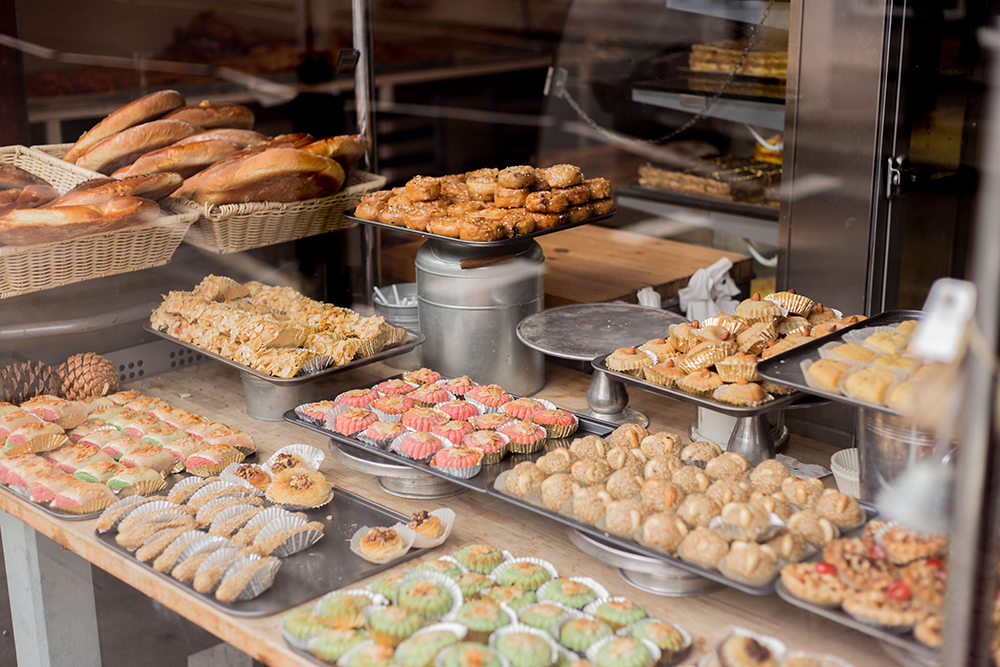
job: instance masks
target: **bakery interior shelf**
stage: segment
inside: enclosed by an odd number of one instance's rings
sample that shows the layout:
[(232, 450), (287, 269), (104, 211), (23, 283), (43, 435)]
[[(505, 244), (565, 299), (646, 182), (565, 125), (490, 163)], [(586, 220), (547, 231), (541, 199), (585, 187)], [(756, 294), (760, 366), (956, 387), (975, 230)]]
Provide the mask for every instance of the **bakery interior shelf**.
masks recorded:
[[(652, 197), (650, 189), (626, 187), (616, 191), (617, 202), (620, 207), (646, 212), (657, 216), (681, 220), (687, 224), (733, 235), (758, 243), (777, 246), (778, 242), (778, 227), (776, 217), (772, 219), (746, 215), (744, 212), (736, 213), (723, 209), (723, 205), (733, 203), (701, 197), (691, 197), (692, 201), (679, 201), (671, 202), (660, 196)], [(663, 192), (667, 197), (675, 193)]]
[[(766, 0), (666, 0), (666, 9), (681, 11), (731, 20), (745, 23), (758, 24), (768, 4)], [(790, 2), (775, 1), (763, 25), (788, 31), (790, 23)]]
[(785, 113), (784, 100), (779, 98), (742, 99), (743, 95), (730, 97), (724, 94), (705, 112), (706, 104), (711, 95), (680, 92), (671, 88), (667, 89), (655, 82), (640, 82), (633, 86), (631, 94), (633, 102), (695, 114), (702, 112), (708, 117), (748, 124), (777, 131), (784, 131)]
[(779, 208), (751, 203), (727, 200), (679, 192), (649, 188), (638, 185), (632, 185), (619, 188), (616, 192), (617, 196), (648, 200), (690, 208), (700, 209), (765, 221), (777, 222), (779, 218)]

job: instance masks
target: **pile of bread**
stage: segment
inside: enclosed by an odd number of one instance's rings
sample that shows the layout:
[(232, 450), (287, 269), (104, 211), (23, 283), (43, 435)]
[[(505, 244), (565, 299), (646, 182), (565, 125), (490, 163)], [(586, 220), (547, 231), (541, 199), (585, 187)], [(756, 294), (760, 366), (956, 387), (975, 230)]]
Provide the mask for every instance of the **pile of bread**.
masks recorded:
[(118, 109), (81, 136), (63, 158), (81, 167), (119, 178), (148, 173), (174, 172), (182, 179), (172, 196), (187, 198), (201, 204), (216, 205), (261, 201), (290, 202), (329, 196), (340, 190), (346, 179), (346, 172), (365, 152), (368, 143), (363, 136), (345, 135), (316, 140), (310, 135), (301, 133), (268, 137), (252, 130), (255, 118), (251, 110), (239, 104), (200, 104), (186, 107), (184, 97), (174, 90), (164, 90), (147, 95)]
[(461, 174), (438, 177), (417, 176), (406, 183), (405, 187), (371, 193), (363, 196), (356, 209), (356, 217), (468, 241), (494, 241), (583, 221), (595, 216), (611, 213), (614, 209), (610, 182), (603, 178), (586, 179), (579, 166), (560, 164), (544, 169), (523, 165), (503, 169), (487, 168)]

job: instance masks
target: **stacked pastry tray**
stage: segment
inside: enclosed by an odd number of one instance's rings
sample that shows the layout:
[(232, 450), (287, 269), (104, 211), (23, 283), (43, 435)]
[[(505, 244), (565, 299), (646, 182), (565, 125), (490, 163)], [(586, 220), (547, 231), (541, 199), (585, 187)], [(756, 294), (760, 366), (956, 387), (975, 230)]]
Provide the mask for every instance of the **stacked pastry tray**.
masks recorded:
[[(496, 464), (484, 466), (479, 474), (469, 479), (457, 478), (428, 465), (376, 447), (352, 436), (346, 436), (300, 417), (293, 409), (284, 413), (284, 420), (329, 437), (334, 441), (371, 453), (394, 463), (407, 466), (442, 478), (471, 490), (480, 492), (555, 520), (582, 532), (624, 549), (654, 558), (752, 595), (765, 596), (775, 594), (774, 580), (764, 585), (756, 586), (747, 585), (727, 578), (720, 573), (702, 568), (643, 545), (632, 539), (611, 534), (597, 527), (504, 492), (496, 488), (504, 483), (500, 476), (522, 461), (535, 461), (554, 447), (567, 447), (574, 439), (589, 435), (608, 436), (617, 425), (574, 413), (579, 420), (579, 430), (569, 438), (548, 441), (543, 450), (532, 454), (511, 454)], [(862, 503), (867, 515), (866, 522), (877, 515), (872, 505)], [(363, 389), (378, 383), (374, 382), (356, 388)]]
[[(409, 517), (335, 486), (333, 499), (329, 504), (305, 512), (308, 521), (318, 521), (324, 524), (324, 536), (311, 547), (282, 559), (273, 586), (254, 599), (230, 603), (221, 602), (211, 595), (197, 593), (190, 582), (181, 583), (165, 573), (160, 573), (146, 563), (136, 562), (162, 578), (199, 596), (203, 601), (230, 614), (249, 617), (269, 615), (282, 611), (325, 593), (373, 575), (425, 553), (423, 549), (411, 549), (399, 558), (384, 564), (373, 564), (350, 551), (350, 538), (360, 525), (389, 526), (399, 522), (407, 522)], [(111, 549), (133, 559), (133, 553), (118, 545), (115, 540), (116, 532), (110, 531), (105, 533), (95, 532), (97, 539)]]

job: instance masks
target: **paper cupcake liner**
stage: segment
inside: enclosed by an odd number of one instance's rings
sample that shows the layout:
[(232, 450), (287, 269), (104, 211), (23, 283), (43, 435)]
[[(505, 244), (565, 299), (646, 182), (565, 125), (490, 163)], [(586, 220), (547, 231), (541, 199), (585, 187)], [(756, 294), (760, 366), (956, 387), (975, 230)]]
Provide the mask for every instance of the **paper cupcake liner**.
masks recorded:
[[(547, 399), (537, 397), (533, 399), (543, 405), (542, 410), (553, 410), (559, 408), (554, 403)], [(522, 421), (526, 419), (530, 420), (531, 415), (526, 416), (510, 415), (519, 421)], [(508, 403), (501, 407), (501, 410), (510, 414), (505, 408), (510, 404)]]
[(769, 650), (773, 655), (777, 664), (783, 663), (787, 652), (787, 647), (783, 642), (774, 637), (755, 632), (742, 627), (734, 626), (730, 626), (722, 639), (716, 641), (714, 645), (715, 653), (717, 654), (724, 642), (732, 636), (747, 637), (752, 638)]
[(402, 417), (402, 413), (396, 414), (383, 411), (377, 408), (370, 408), (376, 415), (380, 421), (398, 423)]
[(261, 509), (247, 503), (230, 507), (223, 510), (215, 517), (207, 529), (210, 532), (218, 527), (226, 521), (253, 509)]
[(609, 620), (601, 619), (597, 616), (597, 610), (602, 606), (610, 602), (626, 602), (631, 600), (623, 596), (606, 596), (595, 600), (587, 604), (583, 609), (584, 613), (593, 617), (610, 626), (615, 631), (626, 626), (607, 621)]
[(509, 452), (516, 454), (529, 454), (537, 452), (543, 449), (548, 437), (544, 437), (530, 443), (520, 443), (510, 440), (509, 445)]
[(888, 398), (892, 393), (893, 389), (903, 380), (897, 375), (893, 374), (894, 378), (887, 387), (884, 393), (882, 402), (876, 403), (870, 401), (847, 390), (845, 385), (847, 381), (853, 374), (871, 366), (866, 364), (848, 371), (842, 376), (838, 388), (843, 395), (853, 399), (873, 405), (883, 405)]
[(729, 317), (720, 318), (718, 315), (713, 317), (707, 318), (700, 321), (701, 327), (716, 326), (720, 327), (728, 331), (734, 337), (744, 330), (748, 326), (740, 320)]
[[(413, 580), (426, 580), (441, 585), (451, 594), (452, 604), (449, 610), (440, 615), (434, 616), (424, 616), (426, 621), (454, 621), (455, 617), (462, 605), (464, 600), (461, 590), (456, 581), (447, 575), (438, 572), (414, 570), (400, 580), (393, 603), (398, 604), (399, 592), (403, 585)], [(516, 618), (516, 614), (511, 613), (511, 619)]]
[(465, 467), (454, 467), (433, 465), (433, 457), (428, 463), (433, 469), (452, 477), (460, 479), (470, 479), (478, 475), (482, 468), (482, 458), (480, 455), (480, 461), (474, 465)]
[[(434, 662), (434, 667), (445, 667), (448, 655), (457, 648), (457, 644), (441, 650), (435, 657)], [(498, 661), (501, 667), (510, 667), (510, 664), (506, 657), (501, 655), (491, 648), (490, 652), (494, 654)], [(465, 639), (466, 642), (473, 641), (479, 641), (474, 637), (475, 631), (470, 630)], [(339, 667), (346, 667), (346, 662), (343, 666), (338, 662)]]
[(14, 446), (3, 452), (4, 456), (8, 457), (34, 453), (35, 454), (55, 450), (60, 448), (70, 443), (69, 437), (61, 434), (48, 433), (31, 438), (28, 442)]
[[(599, 639), (589, 646), (585, 653), (586, 659), (592, 663), (596, 664), (598, 653), (605, 644), (620, 638), (614, 634)], [(646, 667), (651, 667), (659, 662), (663, 655), (661, 650), (656, 644), (649, 640), (644, 638), (639, 638), (638, 641), (643, 644), (650, 653), (652, 659)]]
[(662, 658), (658, 664), (662, 665), (671, 663), (686, 654), (691, 648), (693, 644), (693, 638), (683, 627), (671, 622), (653, 618), (646, 618), (624, 627), (615, 632), (617, 636), (633, 636), (634, 633), (643, 626), (655, 622), (661, 623), (672, 627), (678, 632), (682, 639), (681, 646), (674, 650), (670, 650), (661, 648)]
[(105, 498), (76, 506), (62, 506), (50, 505), (50, 508), (59, 512), (74, 515), (81, 515), (99, 512), (104, 510), (112, 504), (114, 500), (109, 498)]
[(311, 404), (302, 404), (293, 409), (294, 411), (301, 420), (310, 424), (322, 427), (326, 425), (327, 421), (327, 415), (329, 414), (329, 410), (320, 418), (310, 415), (305, 412), (305, 407)]
[[(276, 557), (286, 557), (310, 547), (323, 537), (323, 532), (318, 530), (300, 531), (290, 536), (268, 554)], [(294, 529), (306, 525), (307, 521), (300, 517), (290, 516), (279, 517), (269, 522), (258, 534), (253, 542), (255, 546), (264, 540), (285, 531)]]
[[(392, 452), (406, 459), (429, 462), (435, 452), (424, 458), (415, 458), (401, 449), (402, 439), (408, 435), (408, 433), (404, 433), (394, 438), (388, 449)], [(442, 449), (451, 446), (451, 443), (446, 439), (434, 434), (430, 434), (442, 444)]]
[(405, 535), (399, 533), (403, 543), (400, 548), (388, 555), (380, 558), (373, 558), (364, 554), (360, 548), (360, 539), (372, 529), (368, 526), (363, 526), (352, 535), (350, 542), (350, 547), (351, 551), (366, 561), (378, 564), (386, 564), (403, 556), (412, 546), (412, 541), (407, 539)]
[(122, 488), (116, 492), (119, 497), (140, 496), (149, 496), (164, 490), (167, 488), (167, 482), (162, 479), (157, 480), (143, 480)]
[[(392, 527), (406, 539), (410, 533), (413, 537), (412, 546), (419, 549), (424, 548), (434, 548), (444, 543), (448, 538), (454, 525), (456, 519), (456, 515), (454, 511), (448, 508), (440, 508), (429, 512), (430, 515), (436, 517), (440, 520), (443, 531), (442, 535), (438, 539), (431, 540), (422, 535), (404, 523), (397, 523)], [(467, 571), (467, 568), (456, 561), (463, 569)]]
[(730, 401), (726, 401), (720, 398), (721, 392), (726, 388), (726, 384), (715, 389), (712, 393), (712, 398), (717, 401), (730, 405), (737, 405), (740, 407), (757, 407), (775, 399), (773, 396), (765, 393), (764, 398), (758, 401), (753, 401), (736, 404)]
[(252, 527), (263, 524), (266, 524), (280, 517), (291, 516), (291, 512), (279, 506), (273, 506), (267, 508), (247, 522), (244, 527)]
[[(195, 574), (195, 578), (204, 571), (221, 564), (225, 563), (234, 559), (239, 551), (238, 547), (227, 546), (219, 549), (210, 554), (198, 567)], [(212, 594), (218, 587), (221, 582), (223, 577), (219, 576), (210, 590), (203, 592), (206, 594)]]
[[(591, 577), (567, 577), (571, 581), (582, 584), (590, 588), (596, 595), (595, 601), (605, 598), (609, 598), (610, 594), (604, 586)], [(549, 599), (547, 592), (555, 581), (555, 577), (541, 586), (536, 592), (537, 599), (541, 602), (543, 601), (557, 604), (568, 609), (574, 609), (565, 603)]]
[[(212, 482), (207, 483), (202, 486), (188, 498), (188, 503), (198, 498), (233, 485), (221, 480), (217, 480)], [(196, 483), (203, 480), (196, 478), (187, 478), (176, 485), (174, 488), (182, 487), (192, 483)]]
[(446, 390), (444, 390), (447, 397), (445, 400), (434, 402), (430, 402), (418, 399), (413, 397), (412, 393), (406, 395), (414, 401), (415, 406), (420, 407), (424, 407), (437, 408), (438, 405), (458, 399), (456, 395)]
[[(457, 638), (457, 644), (466, 639), (468, 632), (468, 628), (460, 623), (444, 621), (426, 625), (415, 632), (408, 638), (413, 638), (430, 632), (447, 631), (453, 633)], [(431, 662), (427, 664), (433, 664), (433, 657)]]
[(354, 437), (363, 443), (382, 451), (386, 451), (397, 436), (392, 436), (388, 438), (379, 439), (377, 440), (367, 435), (363, 432), (354, 435)]
[(284, 454), (295, 455), (304, 460), (310, 470), (317, 471), (325, 459), (325, 455), (319, 448), (304, 444), (293, 444), (281, 448), (270, 457), (261, 467), (273, 476), (272, 466), (279, 455)]
[(221, 481), (225, 482), (230, 485), (235, 485), (244, 487), (251, 491), (256, 496), (262, 496), (264, 493), (248, 481), (240, 477), (235, 474), (236, 469), (241, 465), (241, 462), (233, 462), (226, 467), (219, 475)]
[[(558, 607), (566, 613), (566, 618), (561, 621), (546, 632), (555, 639), (558, 645), (558, 630), (563, 623), (572, 620), (576, 620), (585, 616), (581, 610), (575, 609), (558, 602), (554, 602), (550, 600), (542, 600), (539, 597), (539, 602), (526, 605), (522, 607), (517, 611), (518, 617), (518, 624), (523, 627), (534, 627), (527, 624), (521, 619), (532, 609), (541, 605), (552, 605)], [(563, 650), (570, 651), (560, 644), (560, 646)]]
[(514, 565), (522, 562), (535, 564), (544, 568), (550, 575), (550, 579), (558, 578), (558, 572), (553, 564), (545, 560), (532, 557), (518, 557), (503, 561), (494, 570), (490, 572), (490, 576), (500, 582), (503, 572)]
[(903, 334), (898, 330), (897, 325), (884, 325), (882, 326), (868, 326), (847, 332), (842, 335), (843, 342), (854, 343), (860, 345), (864, 345), (865, 339), (874, 334), (880, 332), (889, 332), (897, 334)]
[[(572, 417), (573, 423), (569, 425), (549, 424), (537, 424), (545, 428), (547, 438), (552, 439), (560, 439), (569, 437), (579, 429), (579, 418), (573, 413), (566, 411), (566, 413)], [(554, 410), (559, 408), (550, 408)]]
[(842, 357), (832, 350), (845, 343), (842, 342), (831, 342), (823, 345), (818, 348), (818, 353), (820, 358), (831, 359), (842, 362), (854, 368), (860, 367), (868, 364), (871, 360), (855, 360)]
[[(184, 509), (166, 500), (152, 500), (143, 503), (128, 513), (115, 523), (115, 528), (126, 518), (132, 518), (137, 520), (141, 517), (155, 511), (167, 509), (178, 509), (177, 517), (181, 517), (186, 513)], [(136, 498), (135, 501), (141, 500), (141, 498)]]
[[(228, 538), (217, 536), (206, 536), (194, 540), (185, 547), (178, 556), (174, 563), (175, 567), (188, 559), (201, 554), (215, 551), (222, 548), (233, 544)], [(184, 535), (179, 536), (184, 538)]]
[[(281, 566), (280, 559), (269, 563), (255, 573), (233, 601), (238, 602), (254, 599), (272, 586), (277, 573)], [(235, 576), (244, 568), (261, 557), (253, 555), (245, 555), (235, 558), (220, 579), (219, 587), (229, 578)]]
[(104, 510), (104, 512), (98, 520), (97, 529), (98, 533), (104, 533), (116, 529), (119, 523), (142, 504), (146, 502), (152, 502), (138, 496), (122, 498), (115, 501)]
[(499, 628), (491, 633), (488, 642), (489, 647), (498, 652), (496, 645), (504, 636), (512, 634), (522, 634), (533, 635), (544, 641), (550, 647), (550, 664), (555, 665), (559, 659), (560, 651), (560, 646), (555, 640), (550, 633), (544, 631), (515, 621), (510, 625)]
[(233, 452), (222, 457), (218, 463), (211, 465), (196, 466), (193, 468), (187, 468), (187, 472), (198, 477), (206, 477), (219, 475), (229, 464), (236, 462), (242, 462), (247, 456), (241, 452), (235, 449)]
[(65, 430), (70, 430), (87, 421), (87, 415), (85, 411), (73, 412), (64, 414), (50, 422), (59, 426)]
[(246, 503), (241, 503), (222, 510), (209, 522), (203, 520), (210, 514), (209, 510), (220, 502), (230, 499), (230, 497), (224, 497), (212, 501), (199, 509), (196, 515), (196, 520), (199, 526), (201, 526), (206, 530), (210, 530), (209, 526), (216, 526), (219, 517), (226, 515), (232, 510), (238, 510), (237, 512), (227, 515), (231, 518), (237, 514), (256, 509), (256, 506)]
[(496, 406), (488, 406), (475, 399), (471, 398), (466, 393), (465, 400), (476, 407), (479, 410), (480, 414), (490, 414), (499, 412), (503, 412), (503, 407), (506, 403)]
[(762, 298), (779, 306), (787, 316), (790, 314), (802, 316), (806, 315), (812, 310), (815, 305), (814, 301), (803, 295), (786, 293), (783, 301), (779, 301), (773, 293)]
[[(819, 382), (818, 380), (808, 373), (808, 369), (817, 361), (813, 359), (806, 359), (800, 362), (800, 369), (805, 382), (811, 388), (832, 395), (840, 395), (840, 389), (839, 382), (833, 388)], [(846, 373), (850, 373), (850, 369)]]
[(363, 596), (368, 598), (372, 601), (370, 606), (379, 607), (384, 607), (390, 605), (390, 600), (384, 596), (380, 594), (364, 588), (356, 589), (340, 589), (324, 594), (315, 604), (313, 610), (313, 615), (319, 617), (324, 617), (321, 612), (322, 608), (322, 604), (324, 600), (341, 595)]
[(760, 379), (756, 371), (756, 364), (726, 364), (716, 363), (715, 368), (721, 379), (728, 383), (733, 383), (740, 379), (744, 379), (750, 382), (755, 382)]
[(332, 486), (327, 497), (317, 504), (313, 505), (302, 505), (293, 503), (281, 502), (274, 499), (270, 494), (270, 486), (269, 489), (265, 496), (267, 500), (280, 506), (287, 510), (294, 511), (302, 511), (322, 507), (330, 503), (336, 494)]

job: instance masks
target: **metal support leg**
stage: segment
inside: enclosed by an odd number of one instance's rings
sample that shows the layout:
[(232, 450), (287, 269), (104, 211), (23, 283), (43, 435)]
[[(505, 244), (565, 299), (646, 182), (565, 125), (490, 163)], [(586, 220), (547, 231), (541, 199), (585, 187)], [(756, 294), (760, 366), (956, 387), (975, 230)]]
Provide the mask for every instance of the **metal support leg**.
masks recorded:
[(101, 659), (91, 567), (90, 563), (1, 510), (0, 523), (18, 667), (100, 667)]

